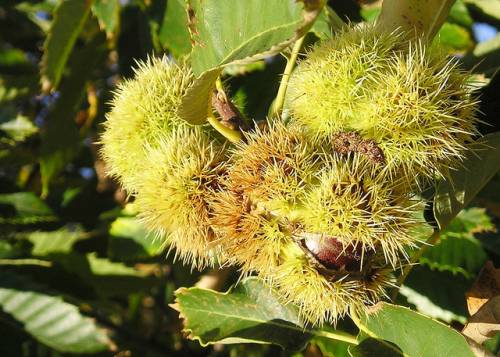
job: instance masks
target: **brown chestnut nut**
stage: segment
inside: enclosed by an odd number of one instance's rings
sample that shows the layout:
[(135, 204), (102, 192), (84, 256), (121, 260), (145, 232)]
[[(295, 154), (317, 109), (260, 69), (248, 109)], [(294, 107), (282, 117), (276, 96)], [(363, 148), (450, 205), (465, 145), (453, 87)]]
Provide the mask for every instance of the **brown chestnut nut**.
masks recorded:
[(316, 260), (327, 269), (354, 271), (358, 271), (361, 269), (362, 253), (362, 248), (361, 244), (354, 246), (350, 245), (346, 246), (338, 239), (332, 236), (316, 235), (308, 234), (303, 241), (303, 245)]

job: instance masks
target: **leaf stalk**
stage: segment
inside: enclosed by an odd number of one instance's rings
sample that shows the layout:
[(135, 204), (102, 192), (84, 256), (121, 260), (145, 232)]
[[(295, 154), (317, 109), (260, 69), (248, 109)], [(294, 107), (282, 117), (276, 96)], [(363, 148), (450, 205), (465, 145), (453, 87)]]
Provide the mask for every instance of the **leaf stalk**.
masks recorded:
[(294, 44), (290, 57), (287, 62), (280, 84), (274, 105), (272, 111), (274, 116), (281, 117), (282, 112), (285, 100), (285, 97), (288, 86), (289, 80), (292, 72), (295, 67), (296, 61), (304, 40), (305, 35), (297, 40)]

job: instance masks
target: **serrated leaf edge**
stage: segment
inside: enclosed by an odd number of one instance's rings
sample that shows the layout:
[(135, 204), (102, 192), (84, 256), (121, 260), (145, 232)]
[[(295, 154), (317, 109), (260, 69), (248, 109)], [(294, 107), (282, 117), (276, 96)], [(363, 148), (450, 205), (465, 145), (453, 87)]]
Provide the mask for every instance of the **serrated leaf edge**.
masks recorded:
[[(231, 337), (215, 341), (204, 342), (200, 336), (193, 334), (193, 330), (188, 327), (189, 321), (182, 310), (181, 303), (179, 300), (179, 296), (184, 295), (194, 290), (206, 291), (221, 296), (225, 296), (232, 293), (237, 285), (233, 285), (225, 292), (220, 292), (213, 290), (204, 288), (192, 287), (188, 288), (182, 287), (176, 290), (174, 294), (176, 298), (173, 304), (169, 304), (169, 307), (179, 312), (179, 316), (183, 321), (183, 328), (182, 332), (185, 333), (187, 338), (194, 341), (198, 341), (202, 347), (205, 347), (219, 343), (236, 343), (244, 341), (248, 343), (254, 343), (268, 345), (272, 343), (246, 338)], [(289, 325), (283, 325), (268, 321), (249, 318), (245, 317), (245, 320), (282, 327), (286, 329), (291, 329), (299, 332), (312, 334), (311, 336), (316, 335), (315, 331), (304, 328), (294, 328)], [(238, 317), (235, 315), (226, 315), (218, 313), (219, 315), (223, 316)], [(243, 281), (256, 280), (259, 280), (255, 278), (248, 278)], [(284, 348), (286, 347), (277, 343), (280, 347)], [(217, 313), (212, 311), (206, 311), (212, 313)]]

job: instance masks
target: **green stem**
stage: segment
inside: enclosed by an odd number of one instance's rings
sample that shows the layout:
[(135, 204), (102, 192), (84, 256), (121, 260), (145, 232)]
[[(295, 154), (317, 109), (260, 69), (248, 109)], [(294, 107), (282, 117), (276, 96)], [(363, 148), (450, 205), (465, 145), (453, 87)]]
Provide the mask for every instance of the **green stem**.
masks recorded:
[(227, 101), (227, 99), (228, 99), (223, 86), (221, 79), (221, 77), (219, 76), (216, 81), (216, 87), (217, 91), (223, 95), (225, 100)]
[(209, 115), (207, 119), (214, 129), (216, 130), (227, 139), (232, 142), (234, 143), (238, 143), (242, 138), (242, 133), (239, 131), (231, 129), (228, 127), (224, 125), (212, 114), (213, 115)]
[(404, 267), (402, 274), (399, 277), (396, 283), (396, 287), (395, 287), (391, 296), (391, 301), (395, 301), (399, 293), (399, 289), (403, 284), (406, 279), (414, 266), (420, 259), (430, 246), (435, 245), (440, 238), (440, 231), (435, 231), (428, 239), (425, 244), (422, 245), (418, 251), (413, 254), (408, 265)]
[(328, 331), (318, 330), (320, 331), (314, 331), (315, 336), (324, 337), (330, 339), (341, 341), (354, 345), (358, 345), (360, 343), (359, 342), (355, 336), (345, 333), (332, 332)]
[(298, 55), (304, 41), (304, 37), (300, 37), (295, 43), (292, 49), (291, 55), (287, 62), (280, 84), (274, 105), (273, 106), (273, 112), (274, 116), (280, 117), (281, 115), (285, 100), (285, 97), (288, 86), (289, 80), (292, 72), (295, 66)]
[(53, 262), (36, 259), (0, 259), (0, 265), (11, 265), (15, 266), (28, 265), (34, 265), (46, 267), (51, 267)]

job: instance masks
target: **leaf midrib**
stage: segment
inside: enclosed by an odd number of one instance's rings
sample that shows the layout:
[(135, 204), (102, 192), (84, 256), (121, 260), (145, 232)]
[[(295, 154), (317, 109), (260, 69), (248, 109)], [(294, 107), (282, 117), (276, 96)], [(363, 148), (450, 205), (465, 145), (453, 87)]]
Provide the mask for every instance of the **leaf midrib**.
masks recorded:
[[(293, 326), (283, 324), (267, 320), (262, 320), (244, 316), (222, 313), (218, 311), (194, 308), (186, 308), (185, 306), (183, 310), (188, 310), (196, 312), (201, 312), (213, 314), (224, 317), (248, 321), (270, 325), (279, 327), (304, 333), (308, 333), (316, 335), (315, 330), (304, 329)], [(290, 323), (295, 324), (295, 323), (290, 321)]]
[[(230, 61), (231, 57), (241, 49), (259, 37), (261, 37), (268, 33), (281, 30), (281, 29), (293, 26), (297, 24), (301, 24), (303, 22), (303, 18), (292, 22), (267, 29), (266, 31), (260, 32), (249, 38), (231, 51), (224, 57), (220, 60), (218, 65), (205, 69), (197, 74), (200, 76), (207, 72), (217, 69), (228, 64), (228, 60), (231, 63), (236, 63), (253, 57), (257, 55), (265, 55), (266, 52), (270, 51), (270, 49), (265, 50), (253, 56), (247, 56), (243, 58), (231, 61)], [(293, 40), (296, 34), (296, 30), (294, 30), (294, 35), (288, 40), (286, 40), (279, 44), (274, 46), (280, 46), (288, 42)], [(216, 54), (216, 50), (212, 51)]]

